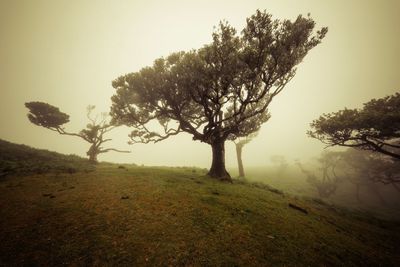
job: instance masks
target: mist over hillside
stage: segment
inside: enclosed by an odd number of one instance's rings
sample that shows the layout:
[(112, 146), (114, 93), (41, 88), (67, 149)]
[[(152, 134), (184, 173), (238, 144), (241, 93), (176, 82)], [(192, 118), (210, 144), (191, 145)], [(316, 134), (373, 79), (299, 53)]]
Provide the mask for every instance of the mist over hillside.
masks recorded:
[(10, 1), (0, 1), (0, 174), (0, 266), (364, 266), (400, 266), (400, 78), (398, 74), (400, 58), (400, 0), (381, 1), (255, 0), (244, 1), (122, 0), (115, 2), (100, 0), (68, 1), (64, 0)]

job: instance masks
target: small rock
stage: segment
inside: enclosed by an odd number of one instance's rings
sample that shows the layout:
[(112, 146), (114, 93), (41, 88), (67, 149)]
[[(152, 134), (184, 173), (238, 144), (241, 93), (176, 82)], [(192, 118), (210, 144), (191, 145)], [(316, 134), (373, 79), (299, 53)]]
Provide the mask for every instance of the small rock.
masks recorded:
[(267, 237), (271, 239), (275, 239), (275, 237), (271, 235), (267, 235)]

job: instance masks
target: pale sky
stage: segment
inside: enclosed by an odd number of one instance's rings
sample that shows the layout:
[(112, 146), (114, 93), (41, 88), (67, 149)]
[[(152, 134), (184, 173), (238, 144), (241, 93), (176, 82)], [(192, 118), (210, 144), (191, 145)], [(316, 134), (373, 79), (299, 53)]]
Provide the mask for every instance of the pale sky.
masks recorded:
[[(311, 51), (300, 65), (296, 76), (270, 106), (271, 119), (263, 126), (259, 136), (244, 148), (243, 157), (245, 165), (268, 165), (270, 156), (276, 154), (285, 155), (289, 160), (317, 156), (324, 146), (320, 142), (305, 136), (311, 121), (323, 113), (336, 111), (345, 107), (351, 108), (358, 107), (372, 98), (382, 97), (400, 90), (400, 1), (392, 0), (329, 0), (258, 1), (254, 0), (232, 1), (203, 0), (199, 1), (120, 1), (0, 0), (0, 138), (13, 142), (64, 153), (84, 156), (90, 144), (78, 138), (60, 135), (44, 128), (31, 124), (26, 117), (27, 111), (23, 104), (28, 101), (42, 101), (57, 106), (62, 111), (70, 115), (70, 123), (66, 125), (66, 130), (79, 132), (86, 124), (85, 110), (88, 104), (96, 105), (98, 112), (108, 111), (111, 103), (110, 97), (115, 93), (110, 82), (119, 76), (152, 64), (153, 60), (172, 52), (199, 48), (210, 41), (214, 25), (224, 18), (240, 32), (245, 24), (245, 19), (253, 14), (256, 9), (265, 9), (277, 19), (294, 19), (297, 15), (310, 13), (319, 28), (326, 25), (330, 30), (322, 43)], [(109, 144), (118, 148), (131, 150), (132, 154), (107, 153), (99, 156), (99, 160), (150, 165), (193, 166), (209, 167), (211, 162), (211, 148), (207, 144), (192, 141), (191, 136), (185, 133), (156, 144), (139, 144), (131, 146), (127, 145), (129, 129), (119, 127), (108, 135), (114, 140)], [(227, 166), (236, 166), (234, 144), (227, 142), (226, 147)]]

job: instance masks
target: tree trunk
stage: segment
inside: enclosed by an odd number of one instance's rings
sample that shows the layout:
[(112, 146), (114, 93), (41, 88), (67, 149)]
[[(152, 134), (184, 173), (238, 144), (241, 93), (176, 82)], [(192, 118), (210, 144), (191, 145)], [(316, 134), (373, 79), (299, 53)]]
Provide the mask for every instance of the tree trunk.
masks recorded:
[(89, 157), (89, 161), (94, 164), (97, 164), (98, 163), (97, 158), (98, 154), (97, 149), (95, 146), (96, 145), (92, 145), (88, 151), (87, 150), (87, 154)]
[(229, 181), (230, 183), (231, 179), (230, 174), (226, 171), (225, 164), (225, 154), (224, 141), (220, 141), (211, 144), (212, 148), (212, 165), (208, 173), (208, 175), (214, 178), (225, 181)]
[(245, 177), (244, 168), (243, 169), (242, 154), (242, 150), (243, 146), (239, 144), (235, 144), (236, 146), (236, 150), (238, 166), (239, 173), (239, 177)]

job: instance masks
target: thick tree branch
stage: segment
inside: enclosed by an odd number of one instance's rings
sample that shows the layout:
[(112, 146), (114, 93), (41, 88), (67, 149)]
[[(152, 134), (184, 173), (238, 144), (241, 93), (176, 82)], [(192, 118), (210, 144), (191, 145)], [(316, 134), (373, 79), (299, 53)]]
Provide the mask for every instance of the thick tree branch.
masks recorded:
[(105, 153), (111, 151), (113, 151), (123, 153), (131, 153), (131, 151), (121, 150), (113, 148), (109, 148), (105, 149), (101, 149), (99, 152), (100, 153)]

